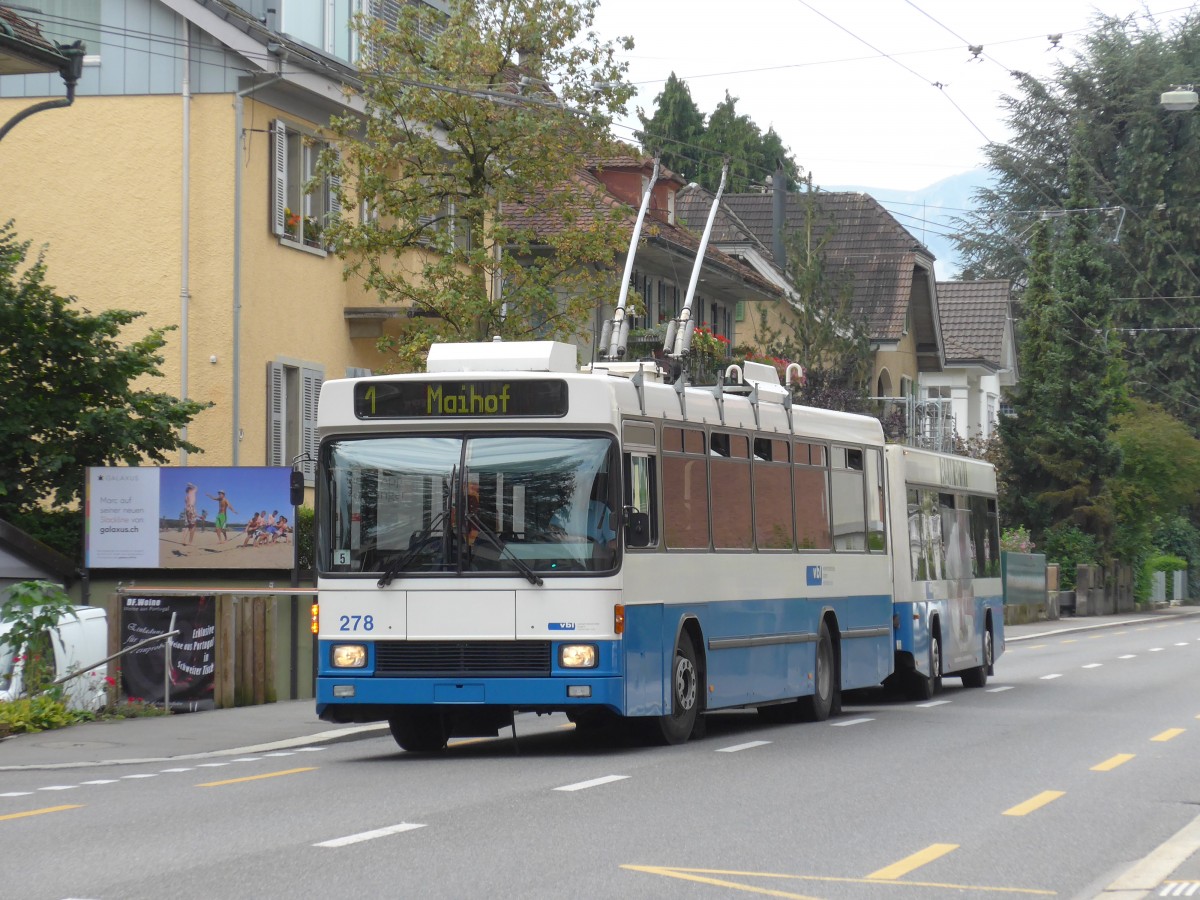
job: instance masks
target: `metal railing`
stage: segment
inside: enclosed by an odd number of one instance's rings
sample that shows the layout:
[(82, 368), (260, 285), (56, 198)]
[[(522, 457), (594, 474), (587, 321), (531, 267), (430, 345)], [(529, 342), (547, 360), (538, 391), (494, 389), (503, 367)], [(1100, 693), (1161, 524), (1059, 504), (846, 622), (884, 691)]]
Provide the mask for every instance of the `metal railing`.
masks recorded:
[(170, 698), (170, 677), (172, 665), (171, 646), (171, 639), (181, 633), (175, 626), (176, 613), (172, 613), (168, 632), (152, 636), (119, 651), (97, 662), (74, 671), (50, 683), (47, 687), (55, 687), (88, 673), (107, 663), (120, 658), (127, 654), (157, 642), (164, 642), (164, 683), (163, 708), (169, 710)]

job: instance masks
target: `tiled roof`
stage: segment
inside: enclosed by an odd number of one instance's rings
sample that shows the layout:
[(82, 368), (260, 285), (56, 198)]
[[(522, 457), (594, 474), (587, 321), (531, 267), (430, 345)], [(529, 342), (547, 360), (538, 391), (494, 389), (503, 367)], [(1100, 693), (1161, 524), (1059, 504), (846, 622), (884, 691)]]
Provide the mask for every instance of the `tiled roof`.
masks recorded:
[(7, 7), (0, 6), (0, 75), (38, 73), (59, 71), (67, 60), (54, 44), (43, 36), (38, 25), (19, 16)]
[[(580, 171), (574, 176), (579, 185), (594, 202), (575, 205), (571, 209), (572, 227), (586, 227), (605, 211), (615, 209), (621, 211), (627, 222), (631, 233), (636, 220), (637, 211), (611, 195), (600, 180), (589, 171)], [(566, 227), (566, 217), (562, 211), (540, 206), (536, 199), (518, 203), (506, 202), (503, 215), (511, 222), (523, 227), (530, 227), (539, 235), (553, 235)], [(705, 254), (706, 265), (719, 267), (755, 291), (770, 297), (779, 297), (779, 290), (747, 265), (718, 249), (710, 242)], [(645, 223), (642, 240), (680, 251), (694, 259), (699, 247), (699, 236), (686, 229), (657, 221)]]
[[(771, 251), (723, 201), (717, 208), (710, 240), (723, 244), (745, 244), (753, 247), (769, 261), (774, 262)], [(698, 234), (702, 234), (710, 213), (715, 194), (693, 182), (676, 193), (676, 219), (685, 227)]]
[[(652, 168), (653, 160), (649, 158), (629, 154), (591, 157), (586, 160), (585, 164), (590, 170), (623, 169), (645, 170), (648, 176)], [(659, 180), (673, 180), (680, 184), (685, 183), (682, 177), (666, 167), (660, 165)]]
[(958, 362), (986, 362), (998, 365), (1003, 365), (1002, 348), (1006, 322), (1009, 314), (1011, 283), (1006, 279), (964, 282), (956, 281), (937, 282), (940, 319), (944, 341), (947, 366)]
[[(914, 268), (931, 269), (934, 256), (869, 195), (849, 192), (819, 192), (813, 198), (812, 207), (815, 211), (814, 242), (829, 234), (825, 250), (827, 272), (835, 277), (840, 270), (854, 281), (854, 312), (866, 319), (871, 338), (881, 340), (897, 340), (904, 334), (905, 320), (913, 290)], [(770, 194), (727, 194), (721, 201), (765, 248), (772, 245), (773, 199)], [(789, 194), (786, 222), (789, 233), (802, 229), (807, 225), (808, 199), (802, 195)]]

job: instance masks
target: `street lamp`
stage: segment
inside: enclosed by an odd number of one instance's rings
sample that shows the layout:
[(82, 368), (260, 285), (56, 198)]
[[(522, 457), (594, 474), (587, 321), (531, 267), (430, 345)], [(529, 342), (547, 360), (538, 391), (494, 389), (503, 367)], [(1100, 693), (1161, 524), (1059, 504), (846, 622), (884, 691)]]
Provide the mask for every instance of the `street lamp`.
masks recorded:
[(1189, 86), (1185, 89), (1181, 85), (1172, 90), (1161, 94), (1160, 103), (1167, 111), (1189, 111), (1196, 108), (1200, 100), (1200, 96)]

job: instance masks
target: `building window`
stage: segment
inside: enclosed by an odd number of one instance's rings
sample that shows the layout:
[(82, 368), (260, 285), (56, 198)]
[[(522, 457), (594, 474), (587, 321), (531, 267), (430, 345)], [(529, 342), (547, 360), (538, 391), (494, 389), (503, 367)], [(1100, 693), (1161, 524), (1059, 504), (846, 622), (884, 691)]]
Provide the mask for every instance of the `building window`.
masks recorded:
[(360, 0), (283, 0), (281, 13), (280, 28), (286, 34), (347, 62), (355, 61), (356, 52), (352, 23), (354, 14), (363, 10), (366, 5)]
[(267, 466), (290, 466), (297, 457), (305, 457), (299, 468), (304, 472), (306, 485), (313, 485), (317, 444), (317, 407), (324, 376), (323, 370), (316, 365), (269, 362), (267, 373)]
[(272, 131), (272, 229), (281, 241), (325, 253), (326, 245), (322, 234), (330, 220), (341, 211), (336, 195), (339, 179), (327, 177), (314, 181), (319, 156), (329, 145), (312, 134), (275, 119)]

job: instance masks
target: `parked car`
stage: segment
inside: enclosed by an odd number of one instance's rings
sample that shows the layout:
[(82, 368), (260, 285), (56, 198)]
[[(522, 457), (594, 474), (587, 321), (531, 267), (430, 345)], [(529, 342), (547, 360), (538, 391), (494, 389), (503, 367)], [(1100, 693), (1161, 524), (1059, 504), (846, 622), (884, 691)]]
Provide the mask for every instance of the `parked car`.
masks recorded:
[[(89, 606), (77, 606), (60, 617), (57, 628), (49, 631), (54, 655), (54, 678), (58, 679), (73, 673), (81, 673), (62, 684), (64, 700), (70, 708), (94, 711), (103, 707), (107, 699), (107, 664), (94, 665), (108, 655), (108, 627), (105, 609)], [(15, 648), (5, 642), (5, 635), (11, 630), (11, 623), (0, 622), (0, 702), (13, 700), (23, 696), (25, 689), (23, 678), (24, 663), (20, 659), (20, 648)]]

